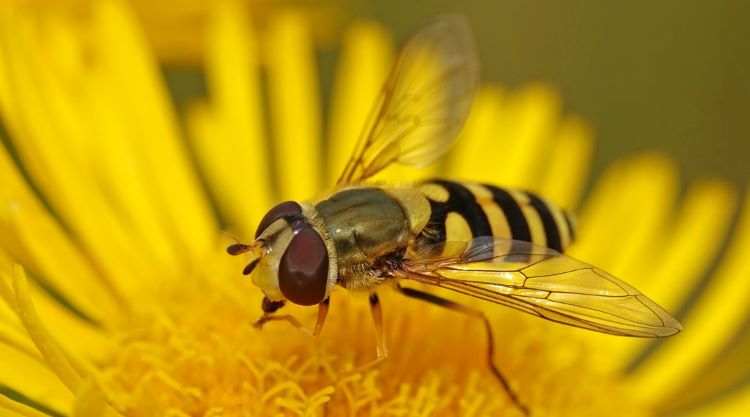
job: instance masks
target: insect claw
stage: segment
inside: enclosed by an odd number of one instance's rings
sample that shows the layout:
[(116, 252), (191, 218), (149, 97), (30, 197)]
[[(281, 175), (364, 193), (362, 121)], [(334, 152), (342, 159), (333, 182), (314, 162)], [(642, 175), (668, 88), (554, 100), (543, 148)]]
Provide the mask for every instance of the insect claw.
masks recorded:
[(258, 320), (253, 323), (252, 324), (253, 328), (257, 329), (258, 330), (262, 330), (263, 327), (265, 323), (266, 323), (271, 320), (270, 319), (269, 317), (264, 315), (265, 316), (261, 316)]

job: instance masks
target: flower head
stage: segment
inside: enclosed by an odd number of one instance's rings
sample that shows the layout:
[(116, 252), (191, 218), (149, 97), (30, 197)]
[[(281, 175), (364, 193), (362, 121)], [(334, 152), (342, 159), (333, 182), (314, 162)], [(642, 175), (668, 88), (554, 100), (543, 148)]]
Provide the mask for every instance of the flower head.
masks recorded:
[[(243, 266), (222, 251), (230, 240), (221, 230), (248, 237), (274, 200), (302, 199), (321, 191), (338, 174), (390, 65), (392, 47), (387, 33), (375, 23), (355, 23), (344, 38), (325, 136), (309, 25), (305, 15), (290, 11), (270, 13), (261, 49), (239, 2), (224, 1), (213, 4), (205, 39), (205, 70), (208, 94), (181, 114), (174, 108), (158, 64), (134, 15), (122, 1), (83, 2), (83, 15), (48, 12), (14, 2), (0, 7), (0, 125), (0, 274), (0, 411), (9, 415), (204, 415), (510, 415), (517, 413), (487, 369), (483, 328), (471, 318), (399, 298), (388, 292), (382, 293), (391, 358), (378, 368), (353, 374), (346, 372), (374, 357), (374, 341), (363, 301), (342, 291), (332, 298), (330, 318), (318, 344), (279, 322), (258, 330), (249, 325), (260, 315), (261, 294), (237, 273)], [(496, 329), (496, 361), (536, 415), (645, 415), (742, 409), (747, 403), (746, 337), (740, 336), (747, 312), (750, 232), (750, 201), (745, 203), (729, 246), (722, 248), (736, 205), (734, 191), (719, 179), (692, 183), (683, 197), (679, 196), (676, 169), (665, 155), (650, 153), (621, 160), (610, 167), (580, 208), (580, 238), (571, 253), (632, 283), (683, 319), (685, 333), (667, 341), (632, 340), (588, 333), (485, 305)], [(457, 147), (445, 160), (420, 172), (397, 168), (384, 173), (384, 179), (439, 175), (529, 188), (572, 210), (579, 206), (594, 141), (584, 120), (560, 113), (559, 99), (548, 86), (535, 85), (516, 91), (484, 86)], [(297, 307), (292, 314), (310, 321), (314, 312)], [(740, 388), (714, 401), (727, 387)], [(712, 366), (735, 372), (709, 371)]]

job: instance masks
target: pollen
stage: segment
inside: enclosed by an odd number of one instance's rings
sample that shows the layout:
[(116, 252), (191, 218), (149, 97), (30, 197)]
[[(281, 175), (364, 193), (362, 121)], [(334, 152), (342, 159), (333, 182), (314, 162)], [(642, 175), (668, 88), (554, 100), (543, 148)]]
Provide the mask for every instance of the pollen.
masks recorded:
[[(168, 298), (143, 299), (134, 309), (133, 317), (112, 333), (117, 352), (97, 371), (97, 379), (111, 407), (125, 416), (157, 415), (180, 416), (273, 416), (277, 415), (326, 416), (448, 416), (521, 415), (490, 371), (487, 361), (487, 337), (479, 320), (404, 298), (391, 290), (382, 294), (390, 356), (382, 365), (356, 372), (352, 371), (375, 358), (375, 334), (367, 308), (366, 299), (342, 290), (333, 293), (329, 319), (319, 340), (303, 335), (285, 322), (272, 322), (257, 330), (251, 324), (261, 316), (261, 296), (242, 278), (207, 283), (189, 279), (174, 288), (163, 289)], [(644, 415), (634, 402), (624, 400), (617, 379), (585, 371), (586, 344), (570, 344), (570, 330), (491, 308), (497, 351), (495, 360), (534, 415), (601, 415), (615, 412), (626, 417)], [(287, 307), (283, 309), (299, 318), (310, 328), (314, 322), (315, 308)]]
[(286, 409), (304, 416), (326, 404), (334, 390), (330, 384), (315, 382), (311, 377), (317, 368), (313, 343), (290, 327), (275, 336), (280, 339), (275, 343), (268, 343), (266, 332), (255, 329), (251, 323), (261, 315), (259, 296), (249, 289), (250, 282), (239, 282), (222, 286), (188, 283), (169, 289), (169, 302), (143, 302), (128, 322), (113, 333), (118, 346), (117, 353), (101, 368), (99, 380), (113, 408), (125, 415), (137, 416), (153, 413), (172, 416), (275, 415)]

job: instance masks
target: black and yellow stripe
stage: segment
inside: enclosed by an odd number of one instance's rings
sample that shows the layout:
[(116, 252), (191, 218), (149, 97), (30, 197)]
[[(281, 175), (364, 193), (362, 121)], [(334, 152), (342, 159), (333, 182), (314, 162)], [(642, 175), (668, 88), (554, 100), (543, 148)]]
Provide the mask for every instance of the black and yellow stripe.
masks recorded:
[(567, 213), (538, 196), (527, 192), (474, 183), (461, 183), (443, 180), (431, 180), (422, 184), (421, 189), (430, 202), (432, 211), (430, 220), (424, 230), (421, 237), (431, 244), (454, 240), (467, 240), (474, 237), (490, 235), (539, 244), (561, 252), (574, 238), (573, 221)]

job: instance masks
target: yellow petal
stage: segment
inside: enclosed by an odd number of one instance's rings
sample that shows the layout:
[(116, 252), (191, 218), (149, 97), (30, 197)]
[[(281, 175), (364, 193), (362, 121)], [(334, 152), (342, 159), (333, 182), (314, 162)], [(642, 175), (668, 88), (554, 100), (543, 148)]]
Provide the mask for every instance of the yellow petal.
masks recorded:
[(71, 415), (73, 417), (108, 417), (121, 416), (121, 414), (112, 409), (107, 402), (104, 394), (101, 389), (91, 377), (82, 382), (73, 405)]
[(640, 287), (645, 292), (660, 300), (660, 304), (671, 311), (676, 311), (683, 306), (691, 292), (705, 275), (710, 265), (714, 261), (728, 236), (732, 219), (737, 207), (737, 193), (729, 184), (720, 180), (701, 180), (692, 185), (680, 204), (680, 208), (663, 240), (659, 243), (663, 246), (654, 245), (654, 253), (657, 253), (656, 268), (652, 269), (645, 265), (642, 275), (651, 277), (643, 282)]
[(747, 297), (750, 292), (750, 259), (747, 255), (747, 249), (750, 245), (750, 193), (746, 198), (741, 218), (731, 243), (709, 284), (682, 322), (684, 329), (679, 336), (666, 340), (661, 348), (652, 355), (637, 369), (628, 382), (636, 394), (645, 401), (657, 404), (677, 395), (684, 385), (693, 383), (700, 373), (727, 345), (743, 324), (750, 311), (750, 306), (747, 302)]
[(502, 116), (502, 126), (497, 134), (499, 146), (493, 147), (493, 152), (501, 152), (502, 156), (495, 155), (492, 165), (499, 168), (496, 176), (498, 183), (507, 186), (528, 189), (537, 189), (540, 185), (542, 178), (539, 167), (545, 166), (550, 155), (548, 151), (553, 132), (558, 122), (560, 107), (560, 99), (550, 87), (540, 84), (527, 87), (513, 94), (509, 97)]
[(675, 416), (684, 417), (721, 417), (742, 416), (746, 414), (750, 411), (750, 385), (746, 384), (743, 388), (732, 392), (712, 401), (709, 401), (702, 405), (682, 413), (674, 414)]
[(246, 17), (248, 13), (243, 4), (235, 0), (218, 2), (211, 17), (207, 38), (206, 74), (211, 105), (210, 109), (192, 110), (188, 117), (188, 125), (192, 133), (191, 138), (196, 149), (196, 156), (218, 201), (219, 209), (230, 225), (238, 227), (244, 236), (252, 236), (259, 221), (269, 208), (274, 198), (269, 179), (272, 174), (263, 114), (258, 49), (254, 31)]
[(454, 147), (447, 156), (447, 171), (451, 177), (469, 181), (489, 183), (499, 185), (500, 175), (504, 168), (505, 157), (502, 140), (498, 134), (500, 127), (500, 119), (505, 105), (503, 92), (498, 86), (483, 86), (479, 91), (467, 119), (466, 124), (459, 136)]
[[(49, 368), (43, 359), (30, 356), (13, 347), (0, 342), (0, 382), (0, 386), (6, 387), (38, 404), (42, 404), (46, 407), (59, 413), (64, 414), (69, 408), (73, 400), (73, 396), (67, 388)], [(4, 394), (0, 394), (0, 400), (4, 398)]]
[[(62, 347), (65, 351), (69, 352), (76, 362), (91, 367), (91, 363), (100, 363), (111, 356), (113, 349), (111, 342), (103, 331), (74, 313), (66, 307), (60, 304), (59, 299), (53, 298), (46, 292), (35, 285), (30, 285), (29, 289), (34, 300), (40, 316), (55, 340), (59, 340)], [(40, 356), (18, 317), (20, 313), (14, 292), (8, 284), (11, 280), (12, 270), (3, 269), (0, 284), (0, 294), (5, 302), (0, 304), (0, 339), (33, 357)]]
[[(660, 258), (654, 254), (663, 249), (653, 244), (665, 234), (666, 223), (674, 206), (677, 192), (677, 174), (674, 162), (665, 156), (657, 153), (646, 153), (615, 162), (605, 173), (586, 202), (580, 217), (579, 237), (569, 251), (571, 255), (603, 269), (641, 290), (642, 285), (654, 279), (652, 271)], [(590, 357), (591, 366), (607, 373), (625, 366), (623, 352), (639, 343), (596, 333), (587, 333), (583, 338), (596, 347), (595, 354)]]
[(133, 141), (129, 118), (118, 98), (106, 92), (110, 91), (107, 80), (98, 73), (84, 75), (87, 81), (85, 89), (73, 92), (81, 106), (80, 114), (89, 136), (96, 139), (92, 139), (88, 157), (91, 161), (91, 168), (105, 192), (105, 198), (110, 199), (118, 214), (127, 224), (131, 242), (139, 247), (141, 253), (149, 255), (149, 268), (170, 271), (175, 270), (174, 259), (178, 256), (181, 245), (172, 237), (169, 223), (152, 186), (152, 174), (145, 169), (141, 150)]
[(31, 357), (42, 359), (35, 347), (24, 330), (22, 326), (19, 325), (16, 314), (8, 308), (6, 304), (0, 302), (0, 342), (21, 352)]
[(49, 417), (49, 415), (22, 403), (14, 401), (5, 396), (0, 393), (0, 417)]
[[(645, 264), (658, 248), (653, 246), (653, 242), (664, 234), (665, 223), (671, 218), (679, 191), (679, 183), (676, 165), (673, 161), (658, 154), (646, 154), (636, 160), (631, 168), (631, 175), (624, 187), (617, 190), (621, 198), (620, 202), (611, 202), (620, 206), (618, 213), (622, 215), (616, 231), (609, 240), (609, 260), (601, 265), (631, 284), (638, 288), (653, 279), (647, 272), (648, 268)], [(611, 222), (618, 221), (613, 215)]]
[[(7, 124), (15, 117), (11, 114), (10, 97), (10, 86), (8, 82), (8, 77), (6, 68), (7, 64), (5, 61), (7, 54), (5, 44), (2, 40), (3, 33), (0, 31), (0, 120), (3, 124), (4, 130), (0, 130), (0, 138), (8, 128)], [(0, 6), (0, 15), (3, 15), (7, 13), (4, 6)]]
[[(18, 14), (14, 16), (4, 16), (3, 38), (6, 42), (8, 83), (13, 86), (11, 104), (18, 117), (14, 124), (9, 125), (11, 138), (25, 167), (59, 214), (78, 235), (94, 256), (112, 276), (124, 283), (133, 283), (124, 277), (128, 272), (128, 268), (140, 266), (145, 269), (143, 255), (136, 250), (137, 245), (128, 235), (126, 228), (113, 214), (108, 203), (101, 198), (100, 190), (94, 182), (94, 178), (74, 150), (76, 146), (68, 147), (80, 140), (80, 128), (65, 102), (63, 94), (51, 81), (49, 71), (39, 56), (31, 53), (35, 48), (33, 27), (29, 16)], [(19, 214), (26, 214), (22, 209)]]
[(28, 284), (24, 271), (20, 266), (16, 266), (14, 273), (14, 288), (19, 316), (34, 343), (47, 362), (49, 366), (55, 373), (63, 384), (72, 392), (76, 391), (81, 381), (80, 375), (60, 349), (59, 345), (52, 338), (40, 320), (30, 296)]
[(750, 374), (750, 363), (747, 359), (750, 348), (750, 326), (744, 325), (739, 335), (734, 336), (730, 344), (716, 357), (712, 361), (700, 375), (701, 384), (691, 384), (680, 390), (680, 395), (663, 404), (661, 408), (666, 411), (690, 409), (701, 403), (712, 400), (723, 395), (728, 394), (747, 386)]
[(51, 336), (58, 341), (61, 347), (77, 363), (88, 368), (93, 367), (93, 364), (98, 363), (110, 358), (115, 348), (105, 330), (96, 326), (76, 315), (65, 307), (59, 304), (59, 300), (54, 299), (35, 286), (31, 286), (32, 295), (41, 320), (49, 330)]
[(379, 25), (369, 22), (363, 22), (352, 25), (343, 37), (344, 41), (337, 66), (331, 101), (329, 140), (327, 146), (327, 164), (328, 184), (333, 184), (341, 174), (354, 148), (356, 142), (383, 86), (392, 62), (392, 43), (388, 35)]
[(31, 357), (42, 359), (26, 332), (18, 317), (18, 308), (12, 287), (13, 261), (0, 249), (0, 299), (3, 299), (0, 303), (0, 342), (15, 348)]
[[(104, 323), (112, 319), (118, 309), (117, 291), (111, 288), (111, 283), (96, 272), (80, 250), (70, 239), (55, 219), (49, 214), (23, 180), (4, 148), (0, 145), (0, 222), (3, 232), (0, 236), (0, 244), (15, 260), (32, 266), (32, 272), (88, 316)], [(71, 280), (70, 276), (75, 276), (77, 280)]]
[[(713, 180), (698, 181), (691, 187), (680, 205), (680, 210), (652, 241), (644, 242), (641, 261), (633, 260), (630, 276), (638, 275), (642, 277), (638, 285), (639, 290), (655, 300), (668, 311), (676, 314), (705, 275), (710, 265), (714, 261), (726, 238), (732, 218), (736, 208), (736, 194), (732, 188), (723, 181)], [(608, 344), (602, 359), (608, 362), (604, 366), (609, 370), (617, 369), (621, 370), (628, 365), (639, 352), (649, 344), (658, 342), (652, 340), (638, 339), (619, 340), (615, 342), (610, 338), (614, 343)]]
[(540, 167), (543, 179), (538, 190), (544, 196), (564, 209), (573, 211), (578, 205), (588, 176), (594, 144), (593, 132), (585, 121), (577, 117), (567, 116), (561, 123), (555, 135), (548, 151), (550, 155), (545, 168)]
[(93, 14), (95, 26), (93, 38), (100, 58), (102, 74), (107, 76), (111, 90), (120, 99), (135, 134), (132, 138), (139, 148), (154, 188), (154, 196), (162, 206), (175, 242), (198, 262), (204, 253), (212, 247), (216, 226), (208, 204), (179, 133), (179, 124), (167, 90), (162, 80), (158, 63), (150, 51), (132, 11), (120, 0), (104, 0), (94, 4)]
[(291, 12), (285, 12), (271, 19), (268, 37), (268, 81), (270, 108), (276, 169), (275, 169), (281, 200), (298, 200), (306, 198), (320, 190), (323, 166), (319, 163), (321, 156), (321, 112), (319, 98), (317, 73), (314, 59), (312, 39), (307, 22), (302, 15)]
[(655, 153), (648, 153), (616, 162), (605, 173), (599, 181), (580, 214), (579, 221), (580, 226), (578, 242), (571, 248), (571, 254), (592, 264), (599, 266), (638, 288), (639, 283), (650, 279), (632, 272), (632, 267), (643, 264), (641, 250), (661, 231), (662, 223), (670, 212), (677, 194), (676, 169), (673, 161), (663, 155)]

